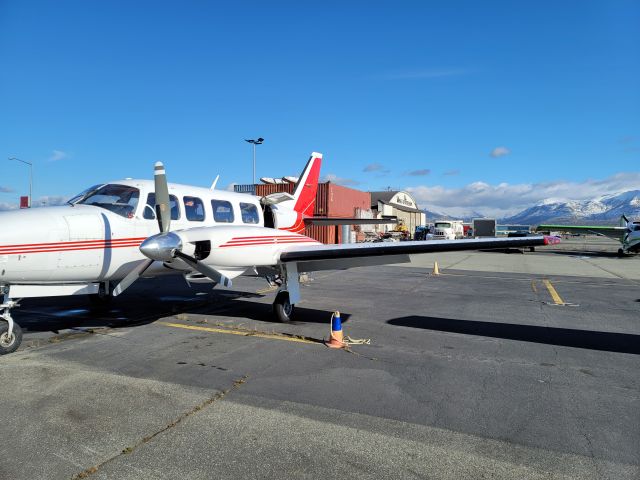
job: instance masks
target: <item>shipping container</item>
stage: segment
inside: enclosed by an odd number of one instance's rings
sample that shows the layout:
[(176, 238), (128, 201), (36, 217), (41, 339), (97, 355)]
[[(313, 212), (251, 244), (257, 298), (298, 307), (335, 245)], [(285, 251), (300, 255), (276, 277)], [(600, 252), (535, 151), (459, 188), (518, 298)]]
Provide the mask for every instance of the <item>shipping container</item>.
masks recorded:
[(354, 217), (356, 214), (356, 208), (365, 210), (371, 208), (371, 196), (369, 192), (365, 192), (334, 184), (328, 182), (327, 201), (327, 211), (326, 216), (331, 217)]
[(305, 230), (305, 235), (324, 244), (334, 244), (339, 242), (339, 228), (334, 225), (308, 225)]

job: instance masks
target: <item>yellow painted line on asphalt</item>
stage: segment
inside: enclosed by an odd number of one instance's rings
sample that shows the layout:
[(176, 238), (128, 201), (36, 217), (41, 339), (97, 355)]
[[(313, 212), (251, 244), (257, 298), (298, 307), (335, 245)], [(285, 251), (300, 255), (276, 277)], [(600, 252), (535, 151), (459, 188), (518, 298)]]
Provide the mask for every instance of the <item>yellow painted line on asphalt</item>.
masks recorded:
[(543, 279), (543, 283), (546, 287), (550, 294), (553, 300), (556, 305), (565, 305), (565, 303), (559, 295), (551, 283), (548, 279)]
[(536, 280), (534, 279), (532, 280), (531, 281), (531, 287), (534, 293), (537, 293), (538, 290), (537, 289)]
[(157, 324), (180, 329), (217, 333), (250, 337), (254, 337), (308, 344), (324, 344), (321, 340), (297, 337), (284, 334), (259, 332), (255, 331), (234, 329), (208, 327), (166, 322), (154, 322)]

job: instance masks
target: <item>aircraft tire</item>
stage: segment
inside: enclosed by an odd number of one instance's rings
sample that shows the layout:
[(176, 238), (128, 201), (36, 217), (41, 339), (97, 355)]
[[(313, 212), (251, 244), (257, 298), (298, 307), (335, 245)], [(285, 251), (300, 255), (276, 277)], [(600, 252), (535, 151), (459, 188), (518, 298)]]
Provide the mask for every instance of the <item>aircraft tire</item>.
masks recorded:
[(0, 355), (8, 354), (16, 351), (20, 345), (22, 341), (22, 329), (18, 324), (14, 323), (13, 331), (10, 339), (7, 332), (9, 328), (8, 323), (4, 322), (0, 322)]
[(289, 293), (286, 291), (280, 291), (277, 295), (275, 300), (273, 304), (273, 309), (274, 315), (279, 322), (284, 323), (288, 323), (291, 319), (294, 313), (295, 306), (290, 303), (289, 298)]
[(618, 257), (623, 258), (625, 255), (625, 253), (623, 249), (621, 248), (619, 248), (617, 252)]

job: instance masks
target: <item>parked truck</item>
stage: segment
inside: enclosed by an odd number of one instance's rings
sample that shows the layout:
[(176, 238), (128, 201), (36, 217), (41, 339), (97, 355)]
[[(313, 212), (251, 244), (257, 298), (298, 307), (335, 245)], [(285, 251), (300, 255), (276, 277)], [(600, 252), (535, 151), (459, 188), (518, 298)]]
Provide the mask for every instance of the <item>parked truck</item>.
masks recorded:
[(473, 236), (477, 238), (480, 237), (496, 237), (496, 220), (488, 218), (477, 218), (473, 220)]
[(464, 233), (463, 224), (462, 220), (440, 220), (435, 222), (434, 229), (434, 239), (438, 239), (451, 240), (460, 239), (464, 237)]

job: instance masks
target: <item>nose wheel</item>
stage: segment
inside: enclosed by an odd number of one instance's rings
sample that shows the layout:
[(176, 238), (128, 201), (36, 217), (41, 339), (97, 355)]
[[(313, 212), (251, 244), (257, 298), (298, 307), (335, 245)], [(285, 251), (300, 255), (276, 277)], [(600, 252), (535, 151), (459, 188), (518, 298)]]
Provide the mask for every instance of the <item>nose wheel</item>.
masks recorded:
[(6, 322), (2, 322), (0, 325), (0, 355), (8, 354), (16, 351), (20, 345), (22, 340), (22, 330), (18, 325), (14, 323), (13, 327), (11, 332), (9, 332), (9, 324)]
[(10, 314), (10, 309), (18, 305), (16, 301), (8, 300), (5, 297), (5, 301), (0, 306), (0, 355), (8, 354), (17, 350), (22, 341), (22, 330), (19, 325), (14, 322)]

